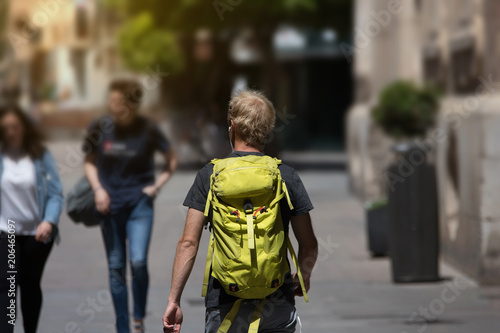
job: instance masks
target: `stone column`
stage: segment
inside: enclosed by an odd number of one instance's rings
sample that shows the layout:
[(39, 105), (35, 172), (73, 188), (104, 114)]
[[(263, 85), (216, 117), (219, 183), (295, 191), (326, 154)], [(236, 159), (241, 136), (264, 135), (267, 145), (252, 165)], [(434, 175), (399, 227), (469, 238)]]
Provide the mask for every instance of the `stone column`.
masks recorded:
[(414, 0), (357, 0), (355, 4), (355, 44), (356, 48), (354, 69), (356, 80), (357, 100), (347, 115), (347, 140), (351, 186), (355, 194), (362, 200), (368, 200), (385, 196), (386, 192), (385, 170), (392, 157), (390, 150), (392, 142), (371, 119), (371, 109), (377, 101), (380, 91), (389, 84), (399, 79), (405, 79), (419, 82), (421, 77), (418, 24), (418, 16)]

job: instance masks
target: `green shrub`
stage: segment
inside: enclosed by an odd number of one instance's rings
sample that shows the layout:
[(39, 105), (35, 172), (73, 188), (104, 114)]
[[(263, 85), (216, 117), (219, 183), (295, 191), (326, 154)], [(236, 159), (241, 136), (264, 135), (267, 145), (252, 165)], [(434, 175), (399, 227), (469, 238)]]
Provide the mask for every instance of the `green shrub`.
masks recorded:
[(408, 138), (422, 136), (426, 133), (428, 129), (434, 126), (439, 103), (438, 101), (439, 95), (438, 91), (427, 87), (421, 88), (410, 82), (404, 81), (398, 81), (389, 85), (381, 92), (378, 103), (373, 110), (372, 115), (376, 123), (380, 125), (385, 132), (390, 136), (396, 138)]
[(364, 206), (367, 211), (375, 210), (383, 207), (387, 206), (388, 202), (389, 201), (385, 198), (381, 198), (381, 199), (374, 200), (366, 202)]

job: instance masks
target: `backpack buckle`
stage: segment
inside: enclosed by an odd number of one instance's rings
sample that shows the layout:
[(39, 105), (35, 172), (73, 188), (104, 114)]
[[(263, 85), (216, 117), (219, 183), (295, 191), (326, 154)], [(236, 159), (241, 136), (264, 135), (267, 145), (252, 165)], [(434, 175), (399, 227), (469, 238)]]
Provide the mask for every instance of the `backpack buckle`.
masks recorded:
[(251, 201), (251, 200), (248, 199), (244, 201), (244, 207), (243, 207), (246, 214), (249, 215), (247, 214), (252, 214), (253, 212), (253, 205)]

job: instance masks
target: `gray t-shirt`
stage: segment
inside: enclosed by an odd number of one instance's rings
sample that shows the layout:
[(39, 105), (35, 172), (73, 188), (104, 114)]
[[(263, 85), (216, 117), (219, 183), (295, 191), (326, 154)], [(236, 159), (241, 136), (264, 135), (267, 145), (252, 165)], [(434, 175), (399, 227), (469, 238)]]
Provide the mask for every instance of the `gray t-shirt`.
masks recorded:
[[(306, 190), (300, 178), (293, 168), (285, 165), (280, 165), (279, 167), (282, 177), (286, 184), (294, 209), (290, 210), (285, 198), (281, 203), (280, 207), (285, 229), (288, 233), (289, 223), (291, 216), (297, 216), (308, 213), (313, 207)], [(213, 172), (213, 164), (206, 164), (198, 173), (193, 184), (184, 201), (183, 205), (204, 212), (210, 185), (210, 177)], [(207, 293), (205, 300), (206, 307), (216, 307), (220, 305), (236, 301), (238, 299), (227, 294), (221, 284), (211, 275)], [(268, 297), (283, 299), (294, 304), (294, 293), (292, 280), (290, 274), (288, 274), (283, 285), (274, 293)], [(251, 155), (264, 155), (261, 153), (256, 153), (235, 151), (228, 157), (237, 157)]]

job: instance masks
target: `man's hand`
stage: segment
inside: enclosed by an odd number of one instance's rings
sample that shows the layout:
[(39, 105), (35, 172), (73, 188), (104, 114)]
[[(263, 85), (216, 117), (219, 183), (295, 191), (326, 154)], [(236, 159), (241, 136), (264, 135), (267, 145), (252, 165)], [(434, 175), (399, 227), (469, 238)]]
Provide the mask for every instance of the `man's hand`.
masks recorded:
[(48, 240), (50, 237), (52, 233), (53, 229), (53, 224), (47, 221), (44, 221), (39, 224), (37, 228), (35, 237), (36, 241), (40, 242), (44, 242)]
[(107, 215), (110, 211), (110, 200), (109, 196), (107, 192), (104, 188), (100, 187), (102, 188), (97, 189), (94, 193), (96, 208), (98, 212), (104, 215)]
[(167, 306), (165, 312), (163, 316), (163, 332), (172, 332), (179, 333), (181, 329), (181, 325), (183, 321), (183, 314), (180, 305), (176, 303), (170, 302)]
[[(294, 295), (296, 296), (303, 297), (303, 291), (297, 274), (296, 272), (293, 276)], [(308, 292), (310, 288), (310, 278), (303, 277), (306, 292)]]

